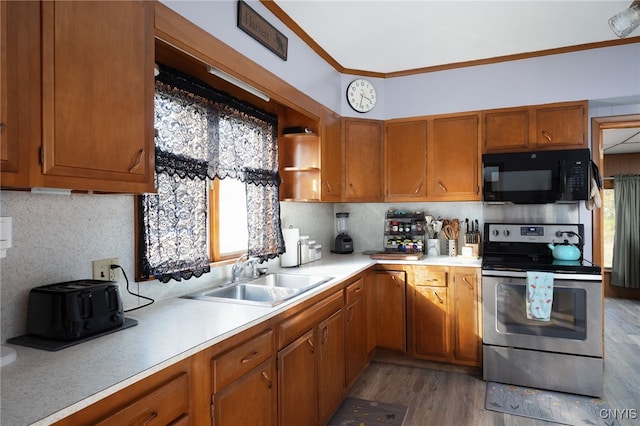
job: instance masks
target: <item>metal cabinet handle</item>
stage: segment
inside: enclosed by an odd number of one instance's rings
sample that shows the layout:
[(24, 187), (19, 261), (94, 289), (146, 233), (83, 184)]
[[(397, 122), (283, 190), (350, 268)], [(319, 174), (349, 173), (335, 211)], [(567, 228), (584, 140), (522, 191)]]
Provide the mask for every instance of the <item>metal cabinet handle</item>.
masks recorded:
[(398, 281), (395, 275), (391, 275), (392, 280), (393, 280), (397, 287), (401, 287), (402, 285), (402, 283)]
[(434, 291), (434, 294), (435, 296), (438, 300), (440, 304), (443, 304), (444, 303), (442, 298), (438, 295), (438, 293)]
[(551, 134), (545, 130), (542, 130), (542, 135), (547, 139), (549, 143), (553, 143), (553, 138)]
[(145, 426), (149, 424), (152, 420), (158, 416), (158, 413), (155, 411), (153, 411), (150, 415), (142, 424), (142, 426)]
[(352, 322), (354, 315), (354, 307), (352, 306), (351, 305), (348, 309), (348, 317), (347, 322), (350, 323)]
[(327, 192), (331, 193), (332, 192), (332, 188), (329, 182), (325, 179), (324, 181), (327, 188)]
[(442, 191), (446, 193), (447, 191), (448, 193), (447, 189), (441, 181), (438, 181), (438, 184)]
[(473, 285), (468, 281), (466, 277), (463, 276), (462, 279), (468, 286), (471, 289), (473, 289)]
[(136, 158), (133, 165), (129, 168), (129, 172), (131, 173), (135, 171), (140, 165), (142, 161), (142, 158), (144, 153), (144, 149), (140, 149)]
[(272, 387), (272, 382), (268, 375), (265, 371), (262, 371), (261, 374), (262, 378), (264, 379), (267, 384), (269, 389), (273, 388)]
[(315, 349), (314, 345), (311, 339), (307, 339), (307, 341), (306, 341), (310, 349), (311, 353), (314, 353)]
[(323, 329), (322, 334), (322, 345), (326, 344), (326, 343), (328, 339), (328, 328), (326, 325)]
[(424, 183), (422, 180), (419, 185), (417, 187), (414, 192), (414, 194), (418, 194)]
[(357, 197), (358, 193), (353, 184), (351, 183), (349, 183), (349, 185), (351, 189), (355, 196), (356, 195)]
[(255, 359), (259, 352), (255, 351), (248, 356), (242, 359), (241, 363), (244, 364), (245, 364)]

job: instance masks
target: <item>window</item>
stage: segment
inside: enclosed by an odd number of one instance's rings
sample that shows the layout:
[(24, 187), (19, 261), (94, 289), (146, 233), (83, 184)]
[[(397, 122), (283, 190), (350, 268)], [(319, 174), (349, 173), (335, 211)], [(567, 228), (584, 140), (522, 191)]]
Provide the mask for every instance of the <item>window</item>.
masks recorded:
[(247, 225), (246, 198), (245, 186), (240, 180), (227, 178), (228, 179), (215, 179), (211, 186), (210, 197), (211, 207), (210, 211), (212, 220), (210, 225), (211, 257), (212, 261), (218, 261), (236, 257), (247, 251), (248, 232)]
[[(215, 90), (204, 83), (180, 72), (163, 66), (156, 80), (155, 111), (156, 143), (156, 170), (157, 194), (139, 196), (138, 217), (137, 279), (156, 278), (161, 281), (188, 279), (209, 272), (209, 262), (233, 257), (245, 251), (250, 255), (264, 260), (276, 257), (285, 250), (281, 231), (278, 188), (280, 183), (277, 159), (277, 117)], [(208, 182), (212, 183), (211, 190), (207, 189)]]

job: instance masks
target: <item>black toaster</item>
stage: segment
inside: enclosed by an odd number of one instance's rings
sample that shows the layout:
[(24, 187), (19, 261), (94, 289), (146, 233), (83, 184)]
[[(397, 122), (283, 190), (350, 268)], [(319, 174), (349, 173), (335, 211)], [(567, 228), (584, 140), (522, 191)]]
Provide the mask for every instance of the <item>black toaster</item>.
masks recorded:
[(70, 341), (87, 337), (122, 326), (124, 322), (123, 304), (119, 291), (119, 287), (115, 282), (95, 280), (76, 280), (37, 287), (30, 290), (28, 301), (27, 330), (28, 335), (43, 337), (49, 339)]

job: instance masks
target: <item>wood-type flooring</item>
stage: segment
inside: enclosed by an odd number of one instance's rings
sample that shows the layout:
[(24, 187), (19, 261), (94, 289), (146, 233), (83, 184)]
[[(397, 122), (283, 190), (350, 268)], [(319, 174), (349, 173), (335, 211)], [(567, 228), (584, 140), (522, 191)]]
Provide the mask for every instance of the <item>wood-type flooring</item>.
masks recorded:
[[(538, 420), (485, 410), (485, 383), (479, 375), (463, 369), (449, 368), (441, 369), (423, 368), (434, 364), (402, 365), (388, 363), (388, 358), (376, 356), (348, 393), (351, 397), (409, 405), (405, 426), (437, 425), (442, 426), (486, 425), (497, 426), (544, 426), (557, 424)], [(605, 303), (605, 361), (604, 365), (605, 391), (604, 399), (612, 409), (629, 410), (625, 415), (619, 415), (617, 419), (620, 426), (640, 426), (640, 300), (606, 298)]]

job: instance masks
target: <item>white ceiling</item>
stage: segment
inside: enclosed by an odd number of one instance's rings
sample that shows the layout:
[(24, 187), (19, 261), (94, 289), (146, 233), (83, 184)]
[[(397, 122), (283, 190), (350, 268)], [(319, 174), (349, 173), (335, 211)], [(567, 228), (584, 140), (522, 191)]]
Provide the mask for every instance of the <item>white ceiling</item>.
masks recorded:
[[(476, 1), (410, 0), (273, 0), (290, 17), (325, 51), (344, 68), (375, 73), (389, 73), (532, 52), (619, 39), (608, 26), (608, 18), (629, 7), (631, 0), (594, 0), (590, 1), (554, 0), (533, 1), (529, 0)], [(628, 37), (640, 35), (639, 28)]]
[(610, 154), (625, 154), (635, 152), (640, 152), (640, 128), (630, 128), (626, 129), (608, 129), (603, 131), (603, 151), (605, 155)]

